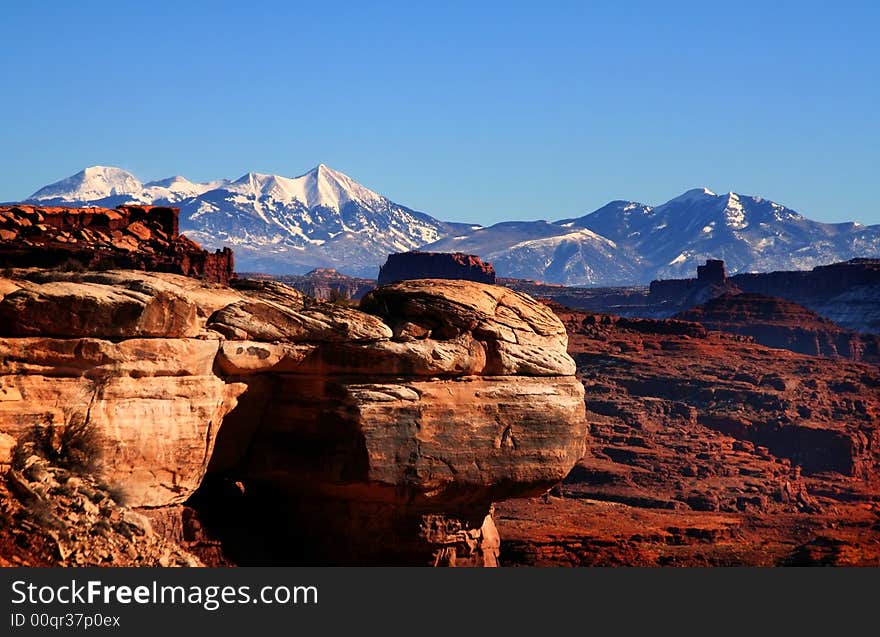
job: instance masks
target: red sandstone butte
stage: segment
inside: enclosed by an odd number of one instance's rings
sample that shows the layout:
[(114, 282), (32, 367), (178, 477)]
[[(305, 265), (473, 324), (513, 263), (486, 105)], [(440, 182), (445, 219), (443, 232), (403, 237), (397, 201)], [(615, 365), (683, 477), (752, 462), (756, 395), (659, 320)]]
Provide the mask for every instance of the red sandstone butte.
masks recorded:
[(478, 256), (461, 253), (449, 253), (414, 251), (389, 255), (387, 261), (380, 269), (377, 284), (382, 285), (399, 281), (419, 279), (459, 279), (491, 284), (495, 283), (495, 271), (492, 265), (481, 260)]

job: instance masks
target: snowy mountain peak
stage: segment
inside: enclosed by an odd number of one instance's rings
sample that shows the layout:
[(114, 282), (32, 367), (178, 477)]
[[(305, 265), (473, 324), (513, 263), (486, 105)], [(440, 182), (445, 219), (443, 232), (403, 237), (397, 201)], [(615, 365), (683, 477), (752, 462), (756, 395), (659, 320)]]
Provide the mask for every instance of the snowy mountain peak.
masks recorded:
[(695, 203), (703, 201), (709, 198), (717, 197), (716, 193), (705, 187), (691, 189), (680, 195), (668, 201), (665, 205), (676, 203)]
[(146, 183), (140, 195), (133, 198), (147, 202), (162, 202), (175, 203), (198, 196), (204, 193), (226, 185), (228, 180), (219, 180), (202, 183), (195, 183), (182, 176), (178, 175), (167, 178)]
[(337, 210), (347, 202), (352, 201), (366, 204), (379, 202), (383, 200), (382, 196), (368, 189), (356, 182), (348, 176), (321, 163), (312, 170), (296, 179), (304, 181), (303, 185), (306, 198), (305, 202), (308, 207), (321, 206)]
[(180, 229), (208, 248), (233, 247), (240, 270), (280, 273), (303, 272), (320, 266), (362, 276), (373, 276), (389, 253), (417, 249), (466, 251), (493, 263), (500, 276), (512, 276), (573, 285), (628, 285), (663, 278), (689, 276), (708, 258), (724, 258), (730, 272), (802, 269), (855, 257), (880, 255), (880, 226), (816, 223), (771, 200), (730, 192), (719, 195), (704, 187), (691, 189), (658, 207), (618, 199), (584, 216), (556, 221), (507, 221), (486, 227), (447, 223), (397, 204), (356, 182), (348, 176), (321, 163), (298, 177), (250, 172), (233, 181), (194, 182), (180, 175), (143, 184), (128, 172), (114, 167), (92, 166), (68, 178), (40, 189), (29, 200), (44, 205), (84, 205), (113, 206), (128, 203), (177, 206), (180, 210)]
[(729, 191), (724, 211), (726, 225), (735, 230), (743, 230), (749, 226), (749, 221), (745, 210), (739, 196), (735, 193)]
[(364, 205), (380, 203), (386, 200), (381, 195), (364, 187), (346, 175), (323, 164), (320, 164), (311, 170), (297, 177), (293, 178), (250, 172), (229, 185), (229, 189), (244, 195), (258, 197), (268, 197), (278, 202), (289, 203), (298, 202), (309, 209), (320, 207), (338, 211), (347, 203), (352, 201)]
[(150, 181), (143, 185), (146, 187), (156, 186), (165, 188), (169, 188), (183, 186), (190, 186), (195, 184), (183, 176), (177, 175), (165, 179)]
[(105, 166), (90, 166), (72, 176), (44, 187), (31, 195), (30, 200), (41, 201), (55, 199), (60, 199), (74, 201), (86, 201), (103, 199), (108, 197), (140, 194), (144, 185), (132, 174), (120, 168)]
[(115, 205), (126, 202), (175, 204), (215, 190), (224, 190), (254, 200), (264, 199), (285, 205), (300, 205), (308, 209), (320, 207), (339, 212), (349, 201), (367, 207), (384, 204), (389, 201), (377, 193), (359, 184), (348, 176), (321, 163), (311, 170), (295, 178), (285, 177), (279, 175), (249, 172), (234, 181), (220, 180), (202, 183), (195, 183), (180, 175), (143, 183), (130, 173), (120, 168), (104, 166), (91, 166), (70, 177), (42, 188), (27, 199), (31, 201), (50, 201), (62, 203), (102, 203)]

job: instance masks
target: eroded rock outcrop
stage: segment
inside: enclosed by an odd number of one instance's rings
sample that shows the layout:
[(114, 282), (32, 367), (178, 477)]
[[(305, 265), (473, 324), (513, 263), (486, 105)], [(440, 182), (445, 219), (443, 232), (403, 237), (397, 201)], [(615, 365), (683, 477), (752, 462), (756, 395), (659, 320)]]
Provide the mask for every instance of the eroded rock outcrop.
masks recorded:
[(809, 271), (784, 271), (764, 273), (744, 273), (732, 277), (731, 281), (745, 292), (784, 298), (804, 306), (846, 328), (863, 333), (880, 334), (880, 259), (857, 258), (849, 261), (816, 267)]
[[(582, 384), (575, 379), (564, 327), (546, 307), (521, 294), (493, 286), (459, 281), (413, 281), (377, 289), (364, 302), (363, 311), (316, 301), (278, 283), (239, 281), (233, 289), (175, 275), (119, 271), (75, 273), (17, 270), (0, 282), (0, 432), (14, 438), (45, 425), (63, 427), (74, 419), (91, 424), (101, 436), (104, 460), (102, 479), (122, 487), (130, 506), (165, 507), (188, 501), (208, 475), (200, 496), (216, 534), (249, 519), (251, 534), (271, 529), (272, 561), (494, 564), (499, 540), (492, 524), (491, 503), (502, 498), (540, 493), (561, 479), (582, 455), (586, 433)], [(239, 544), (234, 550), (243, 564), (261, 561)], [(237, 518), (221, 520), (224, 511)]]
[(607, 295), (603, 298), (575, 299), (569, 305), (597, 311), (612, 311), (632, 316), (664, 318), (707, 302), (718, 296), (742, 293), (755, 294), (783, 299), (801, 305), (847, 329), (870, 334), (880, 333), (880, 259), (857, 258), (849, 261), (816, 267), (808, 271), (782, 271), (762, 273), (742, 273), (729, 277), (725, 276), (723, 261), (708, 260), (706, 266), (698, 266), (698, 278), (651, 281), (648, 295), (623, 300), (623, 307), (613, 308), (612, 304), (622, 301), (614, 295)]
[(211, 253), (178, 232), (179, 209), (160, 206), (121, 205), (114, 209), (95, 207), (84, 208), (52, 207), (20, 204), (12, 206), (0, 206), (0, 267), (53, 267), (71, 270), (123, 268), (176, 273), (225, 284), (233, 277), (234, 264), (232, 251), (227, 248)]

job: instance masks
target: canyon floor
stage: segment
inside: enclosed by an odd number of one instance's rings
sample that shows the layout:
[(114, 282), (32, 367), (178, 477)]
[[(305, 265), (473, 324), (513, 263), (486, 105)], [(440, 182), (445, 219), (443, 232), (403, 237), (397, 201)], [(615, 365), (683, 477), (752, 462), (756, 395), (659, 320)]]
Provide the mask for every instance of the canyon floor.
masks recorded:
[(496, 521), (502, 540), (502, 563), (509, 566), (582, 566), (880, 565), (880, 480), (877, 475), (880, 414), (880, 371), (876, 366), (767, 348), (740, 337), (707, 331), (697, 324), (670, 320), (628, 319), (554, 307), (570, 334), (569, 349), (585, 387), (590, 430), (587, 453), (562, 484), (543, 497), (505, 501), (496, 505)]

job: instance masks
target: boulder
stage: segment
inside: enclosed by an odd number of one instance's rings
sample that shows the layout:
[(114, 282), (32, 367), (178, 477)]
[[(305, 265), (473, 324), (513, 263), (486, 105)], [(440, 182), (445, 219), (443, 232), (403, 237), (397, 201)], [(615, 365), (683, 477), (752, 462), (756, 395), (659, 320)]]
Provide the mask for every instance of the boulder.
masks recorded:
[(501, 287), (463, 281), (423, 279), (396, 283), (381, 287), (368, 294), (361, 302), (361, 310), (381, 316), (398, 335), (405, 330), (411, 332), (414, 325), (426, 330), (431, 339), (439, 341), (451, 340), (467, 334), (484, 344), (487, 359), (483, 373), (491, 375), (565, 376), (574, 374), (575, 364), (566, 352), (568, 340), (564, 326), (548, 307), (523, 294)]

